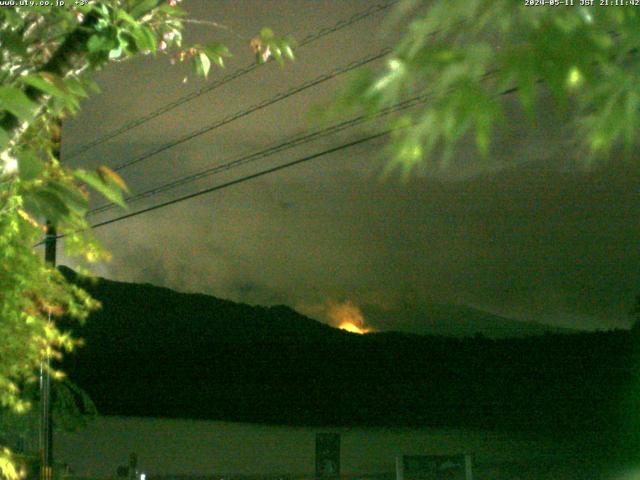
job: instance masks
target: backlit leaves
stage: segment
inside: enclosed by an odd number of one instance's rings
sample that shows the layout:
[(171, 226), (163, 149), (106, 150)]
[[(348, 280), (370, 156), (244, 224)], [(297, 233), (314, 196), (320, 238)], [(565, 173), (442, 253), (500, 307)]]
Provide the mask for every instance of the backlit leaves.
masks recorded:
[(295, 41), (290, 37), (277, 37), (271, 29), (265, 27), (261, 30), (260, 34), (251, 40), (250, 46), (256, 57), (257, 63), (264, 63), (271, 59), (273, 59), (283, 64), (285, 59), (294, 60), (293, 48)]
[[(83, 169), (71, 170), (61, 165), (57, 157), (59, 150), (60, 118), (77, 112), (88, 92), (98, 90), (90, 76), (111, 61), (122, 61), (138, 54), (168, 54), (175, 59), (193, 61), (198, 76), (207, 77), (213, 64), (221, 67), (232, 53), (222, 44), (197, 45), (186, 49), (182, 47), (182, 24), (185, 12), (176, 6), (177, 0), (120, 0), (113, 2), (94, 2), (62, 8), (27, 6), (0, 8), (0, 408), (22, 413), (30, 407), (23, 387), (34, 382), (44, 351), (57, 359), (80, 344), (71, 335), (58, 329), (54, 320), (61, 314), (81, 322), (99, 305), (82, 290), (71, 284), (54, 268), (45, 264), (41, 251), (33, 247), (41, 242), (47, 223), (55, 225), (57, 233), (65, 236), (65, 254), (89, 262), (108, 259), (108, 255), (95, 240), (86, 218), (89, 188), (124, 208), (123, 193), (128, 191), (125, 182), (117, 173), (104, 165), (91, 172)], [(260, 38), (272, 59), (293, 58), (290, 41), (277, 38), (268, 28)], [(0, 476), (11, 478), (16, 474), (10, 453), (0, 448)], [(68, 385), (65, 398), (70, 404), (78, 397), (78, 391)], [(64, 374), (52, 368), (53, 378), (62, 379)]]
[(542, 88), (550, 92), (556, 106), (572, 112), (575, 122), (576, 141), (583, 147), (586, 159), (607, 153), (619, 143), (630, 153), (638, 143), (637, 126), (640, 122), (640, 69), (637, 52), (640, 47), (640, 10), (631, 8), (530, 8), (508, 0), (486, 0), (456, 1), (436, 0), (427, 4), (405, 1), (398, 8), (396, 20), (404, 23), (405, 35), (393, 51), (385, 67), (350, 92), (348, 98), (340, 97), (336, 105), (343, 111), (359, 109), (372, 114), (409, 98), (424, 98), (424, 104), (408, 113), (400, 113), (394, 125), (402, 127), (393, 136), (390, 152), (395, 164), (410, 170), (419, 164), (427, 163), (437, 167), (447, 166), (459, 141), (473, 133), (480, 159), (489, 155), (492, 126), (504, 118), (501, 112), (506, 92), (513, 92), (531, 119), (540, 112), (536, 110)]
[(18, 160), (19, 175), (22, 181), (26, 181), (27, 182), (39, 178), (42, 174), (45, 167), (42, 161), (31, 151), (28, 150), (19, 155)]
[(0, 452), (0, 474), (2, 474), (2, 477), (8, 480), (18, 480), (20, 476), (13, 459), (12, 453), (8, 448), (3, 448)]
[[(55, 318), (63, 314), (81, 321), (98, 305), (84, 291), (68, 283), (59, 272), (44, 263), (41, 252), (33, 247), (42, 239), (46, 219), (56, 225), (59, 233), (67, 234), (65, 253), (79, 255), (87, 261), (95, 261), (108, 257), (91, 236), (86, 219), (88, 196), (82, 184), (87, 184), (111, 200), (123, 205), (122, 194), (127, 189), (119, 175), (105, 167), (76, 175), (61, 166), (56, 159), (59, 131), (54, 120), (57, 116), (77, 112), (80, 102), (95, 86), (86, 75), (101, 67), (106, 61), (134, 54), (144, 49), (155, 50), (158, 36), (175, 31), (167, 10), (157, 14), (149, 11), (151, 3), (133, 2), (137, 10), (129, 13), (117, 5), (92, 2), (77, 12), (66, 9), (0, 9), (0, 122), (14, 116), (20, 123), (18, 127), (0, 128), (0, 287), (0, 409), (21, 413), (29, 408), (23, 387), (34, 380), (44, 352), (48, 352), (54, 359), (76, 347), (79, 342), (48, 320), (50, 314)], [(88, 14), (98, 17), (85, 41), (69, 60), (49, 72), (42, 68), (67, 35), (71, 35)], [(16, 475), (10, 452), (2, 449), (0, 464), (4, 478)], [(53, 379), (64, 378), (63, 372), (51, 369)], [(144, 24), (136, 20), (136, 15), (147, 16)]]
[(14, 115), (23, 121), (29, 121), (33, 119), (37, 108), (37, 105), (29, 99), (23, 91), (18, 88), (11, 86), (0, 86), (0, 112), (5, 111)]
[(121, 178), (114, 172), (106, 167), (100, 167), (95, 173), (86, 171), (82, 169), (78, 169), (74, 171), (74, 176), (97, 191), (112, 202), (126, 208), (122, 192), (127, 188)]
[(222, 68), (224, 67), (224, 58), (231, 57), (232, 55), (228, 48), (225, 45), (218, 43), (208, 45), (203, 48), (203, 52), (215, 63)]
[(196, 74), (200, 76), (207, 77), (211, 66), (211, 61), (205, 52), (200, 52), (194, 57)]
[(26, 84), (36, 88), (47, 94), (60, 98), (65, 98), (69, 96), (69, 91), (62, 79), (55, 75), (45, 72), (40, 72), (40, 73), (22, 76), (21, 81)]
[(5, 149), (9, 142), (10, 138), (6, 131), (4, 129), (0, 128), (0, 151)]
[(142, 16), (146, 14), (155, 8), (158, 4), (160, 0), (138, 0), (134, 5), (130, 12), (131, 18), (138, 20)]

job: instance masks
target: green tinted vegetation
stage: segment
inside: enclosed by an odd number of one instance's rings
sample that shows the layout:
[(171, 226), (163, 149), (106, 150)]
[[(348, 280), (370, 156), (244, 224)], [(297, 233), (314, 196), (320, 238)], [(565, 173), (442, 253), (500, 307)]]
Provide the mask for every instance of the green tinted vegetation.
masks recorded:
[[(127, 190), (121, 178), (105, 166), (93, 172), (63, 168), (58, 160), (61, 119), (78, 111), (82, 99), (97, 88), (90, 76), (110, 62), (141, 54), (168, 54), (180, 61), (192, 62), (196, 73), (206, 78), (212, 63), (222, 66), (230, 51), (221, 45), (182, 47), (183, 12), (174, 0), (112, 0), (107, 2), (76, 2), (75, 6), (54, 8), (29, 6), (0, 8), (0, 339), (0, 410), (22, 413), (31, 408), (26, 392), (36, 381), (36, 372), (44, 355), (57, 359), (77, 346), (78, 341), (56, 327), (56, 319), (64, 316), (82, 322), (98, 305), (83, 290), (67, 282), (59, 272), (45, 264), (41, 254), (34, 246), (42, 239), (48, 220), (65, 238), (65, 251), (90, 263), (109, 257), (93, 238), (86, 219), (89, 190), (96, 191), (112, 202), (124, 206), (122, 193)], [(265, 29), (258, 39), (261, 59), (291, 57), (289, 43)], [(0, 476), (15, 479), (17, 474), (9, 449), (0, 449)], [(74, 387), (60, 385), (57, 391), (70, 392)], [(63, 372), (52, 369), (53, 378), (63, 378)]]
[(406, 0), (399, 5), (396, 19), (404, 28), (405, 33), (381, 72), (362, 75), (345, 93), (335, 108), (339, 111), (357, 109), (374, 113), (408, 98), (419, 97), (425, 101), (421, 107), (397, 117), (390, 150), (393, 158), (392, 166), (399, 166), (406, 172), (423, 163), (436, 167), (446, 166), (450, 162), (456, 146), (463, 137), (472, 135), (481, 158), (489, 154), (493, 126), (505, 119), (501, 93), (514, 92), (534, 125), (541, 112), (540, 97), (543, 90), (550, 92), (556, 105), (573, 113), (575, 138), (567, 138), (579, 144), (581, 158), (590, 159), (609, 153), (618, 143), (623, 144), (629, 153), (638, 140), (637, 129), (640, 119), (640, 63), (637, 56), (640, 43), (640, 10), (632, 6), (602, 7), (580, 6), (577, 0), (574, 6), (530, 6), (510, 0), (431, 1)]

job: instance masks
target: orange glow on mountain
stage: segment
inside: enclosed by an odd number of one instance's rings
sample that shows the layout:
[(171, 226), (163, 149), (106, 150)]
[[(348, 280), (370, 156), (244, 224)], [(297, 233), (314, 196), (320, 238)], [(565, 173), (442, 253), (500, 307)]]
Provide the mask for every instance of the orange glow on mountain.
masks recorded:
[(299, 304), (295, 307), (298, 311), (317, 319), (323, 318), (326, 323), (331, 326), (342, 330), (357, 334), (364, 334), (374, 332), (375, 329), (367, 325), (364, 315), (360, 308), (350, 300), (340, 302), (332, 300), (328, 300), (323, 303), (317, 304)]
[(360, 334), (364, 334), (369, 332), (370, 330), (365, 328), (361, 328), (350, 322), (343, 322), (337, 327), (340, 329), (353, 333)]
[(328, 318), (330, 323), (340, 329), (354, 333), (361, 334), (368, 333), (372, 329), (365, 327), (365, 319), (359, 307), (349, 300), (346, 301), (341, 303), (334, 303), (330, 304), (327, 313)]

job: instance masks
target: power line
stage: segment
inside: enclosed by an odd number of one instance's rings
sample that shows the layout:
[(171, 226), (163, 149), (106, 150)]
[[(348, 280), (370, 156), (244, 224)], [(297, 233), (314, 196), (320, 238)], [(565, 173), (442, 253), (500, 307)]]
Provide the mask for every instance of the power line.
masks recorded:
[[(110, 140), (128, 131), (152, 120), (186, 103), (249, 73), (258, 68), (259, 64), (254, 62), (243, 68), (238, 69), (217, 81), (203, 87), (157, 109), (144, 116), (137, 118), (114, 130), (98, 138), (79, 147), (68, 155), (67, 159), (74, 158), (97, 146)], [(333, 33), (348, 27), (379, 12), (387, 9), (396, 4), (398, 0), (374, 5), (343, 20), (338, 21), (333, 27), (326, 27), (307, 36), (299, 43), (299, 47), (303, 47)]]
[[(272, 145), (262, 150), (241, 157), (235, 160), (219, 165), (214, 166), (193, 174), (184, 176), (175, 180), (160, 185), (126, 198), (125, 201), (129, 204), (195, 181), (207, 177), (259, 160), (284, 151), (339, 132), (356, 126), (411, 107), (423, 102), (427, 99), (427, 95), (420, 95), (388, 107), (371, 116), (361, 115), (316, 131), (311, 133), (292, 138), (281, 143)], [(108, 203), (90, 210), (89, 215), (105, 212), (115, 207), (114, 203)]]
[[(351, 147), (360, 144), (388, 135), (396, 129), (388, 129), (354, 141), (313, 154), (309, 155), (293, 161), (233, 180), (228, 182), (195, 192), (130, 213), (91, 225), (89, 228), (97, 228), (130, 218), (199, 196), (216, 191), (281, 170)], [(498, 93), (499, 96), (504, 96), (519, 91), (518, 87), (513, 87)], [(483, 75), (483, 80), (489, 77), (496, 72), (494, 70)], [(34, 245), (34, 248), (44, 244), (44, 239)], [(55, 238), (63, 238), (67, 234), (60, 234)]]
[[(269, 147), (257, 152), (246, 155), (238, 159), (197, 172), (160, 185), (125, 199), (128, 202), (134, 202), (195, 181), (237, 167), (310, 142), (317, 139), (358, 125), (364, 122), (373, 120), (395, 112), (400, 111), (425, 102), (430, 95), (425, 93), (385, 108), (373, 115), (362, 115), (308, 134), (303, 135)], [(89, 211), (88, 215), (101, 213), (116, 206), (112, 202), (95, 208)], [(517, 86), (502, 91), (497, 95), (504, 96), (517, 91)], [(498, 70), (490, 70), (480, 78), (486, 80), (495, 74)]]
[(126, 214), (101, 222), (91, 225), (92, 230), (93, 229), (143, 214), (155, 210), (197, 197), (205, 194), (220, 190), (272, 173), (334, 153), (338, 151), (388, 135), (393, 130), (389, 129), (365, 137), (300, 158), (293, 161), (252, 174), (218, 185), (201, 190), (164, 202), (148, 207), (138, 211)]
[[(344, 144), (274, 167), (252, 174), (218, 185), (211, 187), (151, 206), (144, 209), (91, 225), (91, 228), (96, 228), (129, 218), (177, 203), (208, 193), (219, 190), (259, 177), (326, 155), (369, 141), (382, 137), (387, 135), (398, 128), (394, 128), (385, 130), (351, 142)], [(407, 108), (425, 100), (428, 95), (420, 95), (390, 108), (399, 110), (398, 105), (405, 105), (401, 108)], [(498, 94), (502, 96), (516, 92), (518, 88), (515, 87), (504, 90)], [(489, 76), (495, 72), (485, 73), (485, 78)], [(361, 117), (357, 117), (347, 122), (351, 122)]]
[[(360, 144), (385, 136), (391, 133), (392, 129), (388, 129), (329, 149), (309, 155), (293, 161), (252, 174), (218, 185), (189, 194), (130, 213), (91, 225), (89, 228), (93, 229), (97, 228), (124, 220), (177, 203), (209, 193), (220, 190), (278, 171), (303, 163), (307, 162), (326, 155)], [(34, 248), (44, 244), (44, 239), (34, 245)], [(63, 238), (68, 234), (59, 234), (56, 238)]]
[(135, 158), (122, 163), (112, 169), (118, 171), (122, 170), (145, 160), (185, 142), (221, 127), (225, 125), (299, 93), (348, 72), (386, 56), (392, 50), (389, 48), (385, 48), (375, 54), (372, 54), (350, 63), (345, 66), (331, 71), (290, 89), (285, 92), (280, 92), (273, 97), (223, 118), (223, 119), (183, 136), (178, 139), (147, 152)]

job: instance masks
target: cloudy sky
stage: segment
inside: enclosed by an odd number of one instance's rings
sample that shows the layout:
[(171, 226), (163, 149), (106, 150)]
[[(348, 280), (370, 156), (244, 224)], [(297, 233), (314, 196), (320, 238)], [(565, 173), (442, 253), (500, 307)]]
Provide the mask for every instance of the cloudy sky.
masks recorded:
[[(113, 262), (95, 268), (97, 274), (118, 280), (144, 282), (251, 303), (283, 304), (330, 317), (336, 305), (410, 310), (431, 302), (463, 304), (506, 316), (580, 328), (605, 328), (629, 325), (627, 313), (640, 289), (638, 279), (639, 201), (639, 170), (619, 161), (590, 170), (576, 169), (576, 156), (570, 140), (574, 132), (568, 118), (545, 99), (537, 122), (527, 123), (511, 98), (504, 98), (509, 119), (496, 136), (490, 161), (479, 162), (472, 146), (461, 145), (455, 163), (448, 171), (423, 170), (405, 182), (396, 176), (382, 178), (384, 140), (370, 141), (284, 170), (99, 228), (96, 234), (113, 253)], [(102, 92), (84, 103), (82, 114), (64, 124), (62, 161), (87, 168), (100, 164), (116, 167), (319, 77), (392, 46), (394, 33), (383, 34), (384, 19), (390, 12), (381, 2), (358, 0), (184, 0), (192, 19), (213, 21), (224, 26), (188, 24), (188, 40), (200, 43), (223, 41), (235, 52), (225, 70), (213, 70), (209, 80), (183, 79), (188, 70), (163, 58), (143, 58), (110, 66), (97, 77)], [(239, 158), (323, 127), (308, 113), (315, 106), (328, 104), (346, 76), (339, 75), (152, 156), (121, 171), (134, 194)], [(298, 48), (296, 62), (282, 67), (270, 62), (70, 159), (80, 147), (251, 64), (250, 38), (264, 25), (301, 40), (367, 10), (371, 15)], [(131, 204), (132, 211), (239, 178), (361, 138), (368, 133), (359, 126), (198, 180)], [(123, 214), (115, 209), (91, 217), (95, 223)], [(384, 128), (379, 121), (369, 132)], [(377, 328), (394, 328), (392, 321)]]

